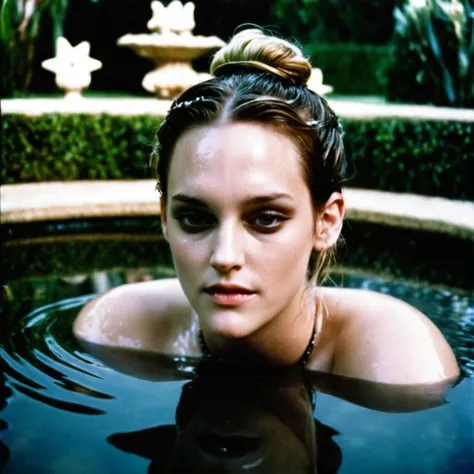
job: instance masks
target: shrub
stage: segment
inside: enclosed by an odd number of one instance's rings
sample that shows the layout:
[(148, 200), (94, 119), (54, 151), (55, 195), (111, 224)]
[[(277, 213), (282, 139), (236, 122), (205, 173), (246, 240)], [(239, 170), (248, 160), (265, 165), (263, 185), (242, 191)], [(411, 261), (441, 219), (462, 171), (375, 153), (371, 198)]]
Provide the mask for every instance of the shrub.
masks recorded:
[(276, 0), (272, 7), (272, 14), (275, 24), (279, 25), (279, 30), (283, 35), (296, 37), (303, 44), (318, 42), (351, 42), (363, 44), (384, 44), (390, 41), (393, 30), (393, 10), (395, 6), (400, 6), (407, 0)]
[(388, 70), (388, 81), (387, 98), (393, 101), (402, 101), (459, 107), (474, 107), (474, 10), (471, 0), (410, 0), (403, 9), (395, 8), (396, 28), (393, 41), (393, 59)]
[[(79, 115), (55, 115), (32, 117), (17, 115), (6, 115), (3, 120), (4, 158), (2, 169), (2, 183), (90, 179), (136, 179), (149, 178), (153, 176), (147, 165), (155, 133), (161, 119), (157, 117), (145, 116), (126, 117), (102, 115), (97, 116)], [(472, 184), (474, 177), (474, 123), (464, 123), (440, 121), (418, 121), (394, 119), (380, 119), (371, 121), (344, 119), (346, 153), (353, 165), (350, 170), (352, 177), (348, 182), (349, 186), (400, 192), (410, 192), (459, 199), (474, 200), (474, 191)]]
[(347, 154), (354, 167), (354, 178), (347, 183), (351, 186), (395, 192), (403, 192), (465, 200), (474, 200), (474, 190), (472, 184), (474, 177), (474, 123), (463, 123), (443, 121), (416, 121), (393, 119), (379, 119), (371, 121), (345, 120), (345, 143)]
[(316, 43), (305, 48), (305, 52), (310, 56), (313, 66), (322, 69), (324, 77), (324, 83), (333, 86), (335, 94), (360, 95), (384, 95), (386, 88), (386, 72), (389, 62), (390, 48), (386, 46), (362, 45), (353, 43), (321, 44)]
[(156, 131), (162, 119), (150, 116), (121, 117), (117, 116), (94, 116), (77, 114), (67, 115), (54, 114), (37, 117), (14, 115), (6, 116), (3, 123), (4, 147), (4, 165), (2, 169), (2, 183), (97, 179), (139, 179), (151, 177), (147, 165)]

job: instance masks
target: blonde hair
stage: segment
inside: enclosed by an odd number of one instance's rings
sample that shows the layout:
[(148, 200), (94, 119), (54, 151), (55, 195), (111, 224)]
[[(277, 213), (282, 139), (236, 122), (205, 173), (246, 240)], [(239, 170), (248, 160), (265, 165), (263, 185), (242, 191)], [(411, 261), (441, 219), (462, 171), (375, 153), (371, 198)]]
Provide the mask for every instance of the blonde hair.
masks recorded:
[(267, 35), (260, 29), (249, 29), (240, 32), (233, 37), (231, 42), (218, 51), (213, 60), (210, 67), (210, 74), (218, 75), (232, 67), (241, 68), (247, 66), (274, 74), (296, 85), (305, 86), (308, 82), (312, 71), (311, 64), (298, 47), (283, 39)]
[[(285, 40), (266, 34), (261, 30), (252, 28), (239, 33), (215, 55), (211, 65), (211, 71), (216, 77), (192, 87), (183, 93), (173, 104), (165, 120), (158, 131), (158, 144), (155, 155), (160, 157), (157, 164), (158, 187), (166, 201), (169, 165), (176, 142), (185, 131), (193, 127), (223, 123), (249, 121), (270, 125), (288, 136), (299, 150), (302, 173), (307, 184), (315, 211), (320, 211), (334, 191), (340, 191), (345, 177), (345, 160), (341, 126), (337, 117), (324, 98), (306, 87), (311, 74), (311, 65), (299, 48)], [(308, 263), (308, 280), (321, 281), (328, 263), (334, 256), (334, 248), (319, 254), (313, 254)]]

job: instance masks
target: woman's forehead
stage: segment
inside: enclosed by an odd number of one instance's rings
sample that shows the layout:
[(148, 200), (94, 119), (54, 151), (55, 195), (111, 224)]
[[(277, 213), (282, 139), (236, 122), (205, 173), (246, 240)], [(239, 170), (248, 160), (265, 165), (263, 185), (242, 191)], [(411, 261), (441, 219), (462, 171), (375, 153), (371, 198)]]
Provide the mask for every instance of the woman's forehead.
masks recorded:
[(264, 186), (270, 182), (286, 187), (300, 186), (302, 179), (298, 153), (294, 144), (288, 137), (267, 126), (251, 123), (234, 123), (225, 125), (195, 128), (185, 133), (178, 141), (172, 156), (169, 174), (169, 188), (174, 188), (184, 185), (207, 186), (213, 184), (207, 181), (219, 181), (222, 186), (245, 182), (247, 185)]

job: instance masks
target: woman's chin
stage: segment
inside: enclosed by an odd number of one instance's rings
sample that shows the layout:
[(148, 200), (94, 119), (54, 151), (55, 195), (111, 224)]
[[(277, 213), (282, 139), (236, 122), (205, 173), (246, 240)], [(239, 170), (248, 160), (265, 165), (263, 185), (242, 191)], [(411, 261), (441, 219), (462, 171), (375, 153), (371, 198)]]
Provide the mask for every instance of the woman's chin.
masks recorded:
[(209, 331), (215, 337), (231, 340), (236, 340), (244, 338), (248, 336), (257, 329), (255, 319), (246, 314), (242, 314), (230, 308), (215, 311), (210, 314), (208, 313), (200, 317), (201, 326), (205, 332)]

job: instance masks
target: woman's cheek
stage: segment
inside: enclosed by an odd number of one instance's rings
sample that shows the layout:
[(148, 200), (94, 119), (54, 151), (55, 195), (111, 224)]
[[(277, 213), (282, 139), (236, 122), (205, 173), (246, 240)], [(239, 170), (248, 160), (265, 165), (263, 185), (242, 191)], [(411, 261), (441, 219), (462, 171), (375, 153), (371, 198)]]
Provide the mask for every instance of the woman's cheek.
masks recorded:
[(310, 241), (307, 239), (301, 239), (301, 236), (291, 235), (282, 242), (275, 242), (268, 245), (265, 252), (266, 256), (265, 260), (268, 266), (268, 270), (280, 278), (283, 274), (283, 277), (300, 273), (306, 275), (306, 271), (311, 251)]
[(187, 243), (177, 244), (172, 245), (171, 249), (173, 256), (174, 261), (176, 266), (182, 269), (190, 270), (197, 265), (201, 265), (205, 254), (205, 250), (203, 249), (201, 245), (194, 243), (195, 244)]

